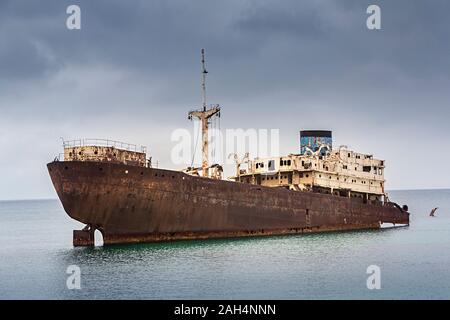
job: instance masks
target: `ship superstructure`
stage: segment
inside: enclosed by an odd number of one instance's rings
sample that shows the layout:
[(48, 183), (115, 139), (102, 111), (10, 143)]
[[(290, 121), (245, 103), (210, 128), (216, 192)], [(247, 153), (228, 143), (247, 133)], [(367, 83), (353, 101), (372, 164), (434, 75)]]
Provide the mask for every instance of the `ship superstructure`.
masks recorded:
[(309, 148), (302, 154), (292, 154), (282, 157), (273, 157), (262, 159), (257, 158), (247, 162), (247, 169), (239, 169), (236, 176), (232, 177), (235, 181), (271, 187), (282, 187), (297, 191), (308, 191), (360, 199), (364, 201), (379, 202), (384, 200), (385, 194), (384, 186), (385, 182), (384, 176), (385, 160), (374, 159), (373, 155), (359, 153), (349, 150), (346, 146), (342, 146), (335, 150), (330, 150), (326, 144), (315, 150)]

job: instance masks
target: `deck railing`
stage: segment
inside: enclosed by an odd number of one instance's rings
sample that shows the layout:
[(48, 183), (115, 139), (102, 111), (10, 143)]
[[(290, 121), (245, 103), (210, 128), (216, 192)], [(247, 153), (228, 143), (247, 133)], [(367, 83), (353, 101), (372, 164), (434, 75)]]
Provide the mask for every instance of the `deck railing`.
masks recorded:
[(114, 140), (106, 139), (98, 139), (87, 138), (83, 139), (69, 140), (67, 141), (63, 140), (63, 148), (81, 147), (88, 146), (111, 147), (128, 151), (139, 152), (146, 153), (146, 146), (137, 146), (136, 144), (132, 144)]

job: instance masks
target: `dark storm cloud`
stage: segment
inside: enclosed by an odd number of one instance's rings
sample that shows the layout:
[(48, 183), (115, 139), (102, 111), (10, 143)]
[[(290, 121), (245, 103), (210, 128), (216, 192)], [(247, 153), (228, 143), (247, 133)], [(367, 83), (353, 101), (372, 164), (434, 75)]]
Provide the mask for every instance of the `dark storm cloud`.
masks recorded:
[[(412, 167), (421, 165), (414, 152), (422, 145), (437, 149), (441, 139), (448, 136), (450, 69), (449, 18), (450, 2), (443, 0), (428, 1), (310, 0), (232, 0), (222, 1), (200, 0), (107, 0), (42, 0), (38, 1), (4, 0), (0, 3), (0, 139), (4, 152), (17, 154), (17, 165), (0, 159), (0, 166), (11, 168), (4, 180), (10, 188), (0, 185), (0, 190), (11, 197), (21, 194), (20, 185), (26, 184), (17, 177), (35, 177), (35, 184), (26, 195), (53, 194), (42, 165), (59, 146), (58, 137), (107, 136), (150, 145), (153, 155), (170, 167), (168, 142), (172, 128), (187, 126), (185, 112), (199, 104), (199, 51), (203, 46), (207, 49), (208, 97), (211, 102), (223, 104), (223, 125), (231, 127), (281, 128), (282, 153), (296, 152), (298, 129), (330, 128), (334, 130), (337, 141), (389, 159), (388, 181), (391, 187), (444, 186), (450, 175), (437, 170), (424, 180), (410, 175), (410, 170), (403, 165), (408, 160)], [(371, 3), (380, 5), (382, 12), (382, 31), (369, 31), (366, 27), (366, 9)], [(69, 32), (66, 27), (66, 7), (72, 4), (81, 5), (82, 30)], [(419, 134), (423, 130), (434, 139)], [(20, 175), (13, 172), (20, 167)], [(443, 156), (450, 154), (445, 148)]]
[[(443, 1), (435, 1), (433, 5), (403, 1), (378, 2), (383, 8), (383, 30), (377, 34), (370, 34), (365, 27), (365, 10), (370, 1), (347, 1), (340, 3), (336, 1), (283, 1), (283, 6), (277, 1), (57, 1), (7, 1), (2, 4), (2, 48), (0, 52), (0, 65), (5, 76), (27, 79), (47, 76), (68, 64), (107, 64), (148, 73), (147, 77), (173, 78), (185, 80), (199, 67), (192, 63), (198, 61), (198, 49), (206, 45), (212, 57), (225, 61), (224, 65), (215, 64), (216, 71), (225, 77), (233, 75), (236, 70), (230, 70), (226, 62), (231, 60), (235, 66), (247, 65), (248, 72), (243, 73), (250, 84), (261, 78), (258, 69), (282, 76), (287, 82), (283, 85), (294, 86), (308, 82), (321, 75), (331, 83), (355, 69), (365, 68), (369, 65), (395, 66), (402, 74), (419, 76), (425, 73), (444, 73), (449, 71), (449, 61), (443, 58), (449, 53), (448, 45), (444, 39), (450, 25), (446, 18), (446, 9), (450, 6)], [(83, 29), (79, 32), (69, 32), (64, 26), (66, 17), (65, 8), (71, 3), (77, 3), (82, 7)], [(440, 65), (434, 64), (436, 60), (442, 61)]]

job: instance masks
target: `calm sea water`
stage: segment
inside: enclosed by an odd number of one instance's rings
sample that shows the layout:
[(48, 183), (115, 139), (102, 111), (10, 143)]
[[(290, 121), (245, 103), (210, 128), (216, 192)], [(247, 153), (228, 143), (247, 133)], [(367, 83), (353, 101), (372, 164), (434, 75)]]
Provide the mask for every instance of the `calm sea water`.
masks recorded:
[[(0, 299), (106, 299), (111, 298), (176, 299), (180, 298), (221, 299), (339, 299), (347, 298), (366, 299), (450, 299), (450, 190), (428, 190), (424, 191), (396, 191), (390, 193), (391, 199), (401, 204), (408, 204), (412, 213), (410, 227), (372, 231), (245, 239), (196, 241), (86, 248), (72, 248), (72, 229), (80, 228), (80, 224), (68, 218), (58, 200), (0, 202)], [(366, 268), (373, 264), (381, 267), (381, 290), (368, 290)], [(81, 269), (81, 290), (69, 290), (66, 286), (68, 265), (78, 265)], [(435, 218), (428, 217), (428, 213), (434, 205), (440, 207)]]

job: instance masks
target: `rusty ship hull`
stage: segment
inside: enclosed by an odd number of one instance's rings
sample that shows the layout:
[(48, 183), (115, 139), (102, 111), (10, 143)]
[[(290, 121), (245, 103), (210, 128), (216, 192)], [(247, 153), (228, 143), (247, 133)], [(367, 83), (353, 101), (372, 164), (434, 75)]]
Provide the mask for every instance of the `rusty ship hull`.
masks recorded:
[(89, 228), (74, 231), (74, 245), (94, 245), (94, 231), (98, 230), (102, 233), (104, 245), (186, 239), (197, 239), (306, 233), (345, 230), (372, 229), (380, 228), (380, 223), (409, 224), (409, 213), (392, 203), (382, 204), (364, 203), (358, 199), (310, 192), (303, 192), (193, 176), (176, 171), (104, 162), (56, 161), (47, 165), (54, 186), (65, 210), (70, 217), (89, 226)]

